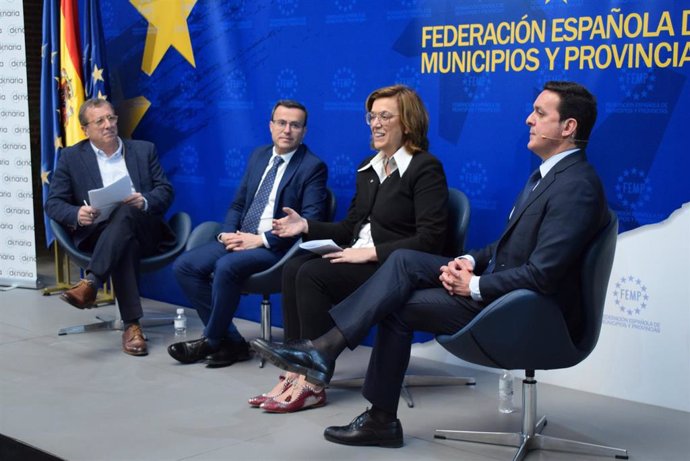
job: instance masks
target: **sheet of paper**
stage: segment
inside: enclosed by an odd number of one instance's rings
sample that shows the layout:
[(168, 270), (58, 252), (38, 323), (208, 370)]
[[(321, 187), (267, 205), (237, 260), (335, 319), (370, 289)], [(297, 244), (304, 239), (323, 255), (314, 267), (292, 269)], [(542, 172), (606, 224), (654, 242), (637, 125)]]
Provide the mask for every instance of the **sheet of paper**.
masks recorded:
[(100, 211), (99, 215), (93, 223), (97, 223), (107, 219), (117, 205), (118, 205), (128, 196), (132, 194), (131, 182), (129, 176), (124, 176), (106, 187), (89, 190), (89, 204)]
[(320, 255), (328, 254), (333, 252), (342, 251), (342, 248), (337, 245), (332, 239), (324, 239), (322, 240), (315, 240), (304, 242), (300, 244), (300, 248), (311, 251)]

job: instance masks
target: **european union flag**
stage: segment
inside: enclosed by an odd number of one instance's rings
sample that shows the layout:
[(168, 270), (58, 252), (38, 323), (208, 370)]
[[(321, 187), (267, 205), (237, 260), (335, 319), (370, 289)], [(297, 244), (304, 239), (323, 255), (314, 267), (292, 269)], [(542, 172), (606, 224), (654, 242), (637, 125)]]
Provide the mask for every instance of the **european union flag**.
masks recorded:
[[(43, 193), (43, 202), (47, 198), (50, 179), (55, 166), (60, 149), (63, 145), (62, 123), (61, 123), (59, 86), (60, 80), (60, 33), (59, 24), (60, 8), (58, 0), (45, 0), (43, 7), (43, 17), (42, 32), (43, 38), (41, 51), (42, 55), (40, 103), (41, 143), (41, 178)], [(53, 236), (49, 224), (49, 219), (44, 215), (46, 234), (46, 242), (48, 246), (53, 242)]]
[(109, 79), (107, 69), (105, 43), (101, 21), (99, 0), (85, 0), (82, 28), (83, 41), (82, 60), (84, 83), (84, 87), (86, 99), (97, 98), (104, 99), (108, 99), (110, 95)]

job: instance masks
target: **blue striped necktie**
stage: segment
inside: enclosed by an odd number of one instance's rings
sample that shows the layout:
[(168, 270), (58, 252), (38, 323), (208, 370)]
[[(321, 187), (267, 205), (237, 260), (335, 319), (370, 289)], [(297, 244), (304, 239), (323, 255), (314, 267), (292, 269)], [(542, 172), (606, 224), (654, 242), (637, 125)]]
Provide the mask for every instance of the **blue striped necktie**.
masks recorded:
[(274, 184), (278, 168), (284, 162), (283, 158), (279, 156), (275, 156), (271, 167), (262, 181), (242, 222), (241, 229), (242, 232), (257, 233), (261, 216), (268, 202), (270, 194)]

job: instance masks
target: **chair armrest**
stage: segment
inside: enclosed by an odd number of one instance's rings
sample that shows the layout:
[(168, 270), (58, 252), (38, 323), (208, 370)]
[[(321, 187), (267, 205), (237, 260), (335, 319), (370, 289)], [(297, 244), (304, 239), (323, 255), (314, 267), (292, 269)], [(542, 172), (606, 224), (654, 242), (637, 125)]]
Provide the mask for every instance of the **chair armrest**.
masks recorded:
[(217, 235), (221, 232), (222, 224), (214, 221), (206, 221), (194, 228), (189, 237), (186, 244), (186, 250), (188, 251), (207, 243), (214, 241)]
[(141, 259), (140, 268), (143, 272), (151, 272), (163, 268), (169, 264), (185, 249), (191, 230), (191, 218), (187, 213), (183, 212), (174, 213), (168, 222), (169, 226), (174, 233), (176, 238), (174, 246), (161, 253), (146, 257)]
[(300, 237), (283, 256), (282, 258), (271, 267), (261, 272), (254, 274), (246, 279), (242, 287), (243, 292), (251, 293), (270, 294), (277, 293), (282, 291), (282, 269), (284, 265), (299, 249), (299, 244), (303, 241)]
[(83, 268), (87, 266), (92, 255), (77, 249), (70, 235), (64, 227), (56, 221), (50, 218), (50, 226), (56, 240), (60, 246), (78, 266)]

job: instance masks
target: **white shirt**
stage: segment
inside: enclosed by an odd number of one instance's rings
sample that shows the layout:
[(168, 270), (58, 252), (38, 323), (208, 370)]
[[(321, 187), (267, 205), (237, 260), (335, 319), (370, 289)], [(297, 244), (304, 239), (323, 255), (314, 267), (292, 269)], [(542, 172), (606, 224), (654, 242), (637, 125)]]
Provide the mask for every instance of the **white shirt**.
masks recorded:
[[(580, 150), (579, 147), (562, 152), (551, 157), (542, 163), (539, 167), (542, 179), (544, 178), (553, 167), (560, 161), (567, 156)], [(473, 275), (470, 280), (469, 286), (471, 297), (476, 301), (482, 301), (481, 293), (479, 287), (479, 281), (482, 276), (475, 276)], [(474, 258), (471, 255), (467, 254), (459, 257), (460, 258), (469, 260), (474, 268), (475, 264)]]
[(119, 137), (118, 140), (118, 148), (113, 154), (109, 156), (103, 151), (90, 142), (90, 144), (96, 156), (104, 188), (123, 177), (129, 175), (125, 162), (123, 152), (123, 144)]
[[(90, 144), (96, 156), (103, 186), (107, 187), (123, 177), (130, 177), (126, 166), (124, 144), (118, 136), (118, 147), (113, 154), (109, 156), (103, 151), (90, 142)], [(148, 202), (144, 197), (144, 211), (148, 210)], [(132, 193), (136, 192), (133, 184), (130, 178), (130, 186)]]
[[(409, 166), (413, 156), (403, 146), (396, 151), (390, 159), (389, 164), (389, 170), (390, 174), (398, 170), (401, 178)], [(361, 172), (369, 168), (373, 168), (379, 179), (380, 183), (384, 182), (388, 176), (385, 171), (385, 165), (386, 156), (382, 152), (378, 152), (369, 163), (356, 171)], [(358, 238), (352, 246), (352, 248), (368, 248), (376, 246), (372, 236), (370, 223), (367, 219), (367, 223), (362, 226), (358, 234)]]

